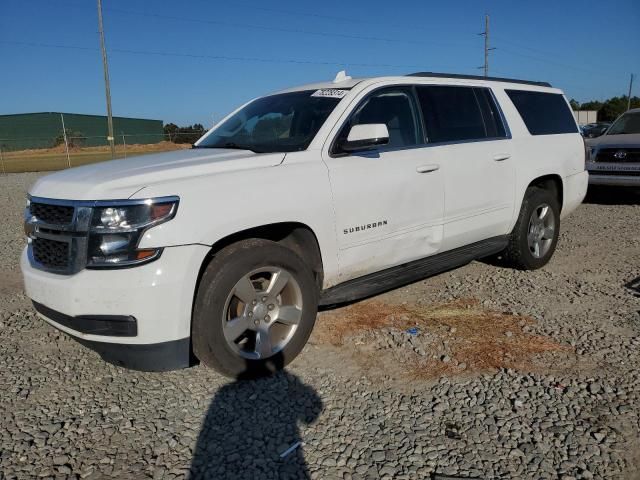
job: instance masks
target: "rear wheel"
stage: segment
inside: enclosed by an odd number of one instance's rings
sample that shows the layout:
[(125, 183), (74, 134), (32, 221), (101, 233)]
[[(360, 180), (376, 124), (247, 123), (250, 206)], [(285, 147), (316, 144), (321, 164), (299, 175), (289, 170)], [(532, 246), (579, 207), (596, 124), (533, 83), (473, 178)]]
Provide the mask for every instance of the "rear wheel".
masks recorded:
[(216, 254), (206, 269), (201, 280), (194, 307), (192, 338), (194, 353), (200, 361), (227, 376), (236, 377), (251, 377), (272, 373), (282, 368), (297, 356), (306, 343), (315, 323), (318, 299), (318, 290), (311, 270), (297, 254), (276, 242), (258, 239), (251, 239), (232, 244)]
[(560, 219), (560, 208), (557, 198), (550, 191), (536, 187), (530, 187), (526, 193), (521, 208), (520, 215), (510, 236), (508, 247), (503, 254), (504, 259), (510, 264), (520, 269), (531, 270), (540, 268), (548, 263), (554, 253), (559, 235)]

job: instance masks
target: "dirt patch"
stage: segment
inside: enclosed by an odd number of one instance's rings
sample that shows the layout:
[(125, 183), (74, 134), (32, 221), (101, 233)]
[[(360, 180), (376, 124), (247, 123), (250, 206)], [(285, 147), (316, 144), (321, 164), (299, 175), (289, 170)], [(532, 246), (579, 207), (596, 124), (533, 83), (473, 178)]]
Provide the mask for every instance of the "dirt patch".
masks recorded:
[(573, 349), (545, 336), (528, 333), (525, 327), (536, 323), (532, 318), (486, 309), (474, 300), (460, 300), (454, 302), (423, 307), (388, 304), (376, 301), (362, 302), (342, 309), (324, 313), (319, 319), (314, 336), (315, 342), (329, 344), (335, 346), (352, 345), (362, 364), (370, 364), (368, 357), (375, 357), (376, 362), (381, 362), (381, 355), (391, 356), (395, 362), (404, 363), (404, 370), (412, 375), (427, 378), (437, 377), (442, 375), (510, 368), (525, 371), (537, 370), (540, 366), (540, 357), (547, 354), (571, 354)]
[(5, 270), (0, 269), (0, 296), (11, 295), (22, 292), (24, 288), (23, 283), (22, 275), (19, 271), (15, 271)]
[[(126, 147), (121, 144), (116, 145), (117, 151), (127, 151), (127, 153), (144, 152), (154, 152), (167, 151), (191, 148), (191, 144), (177, 144), (167, 141), (147, 144), (127, 144)], [(5, 153), (6, 158), (25, 156), (43, 155), (52, 154), (66, 154), (66, 148), (63, 143), (54, 147), (38, 149), (29, 149)], [(69, 154), (79, 154), (106, 153), (110, 152), (110, 146), (106, 145), (102, 146), (87, 147), (75, 146), (69, 146)]]

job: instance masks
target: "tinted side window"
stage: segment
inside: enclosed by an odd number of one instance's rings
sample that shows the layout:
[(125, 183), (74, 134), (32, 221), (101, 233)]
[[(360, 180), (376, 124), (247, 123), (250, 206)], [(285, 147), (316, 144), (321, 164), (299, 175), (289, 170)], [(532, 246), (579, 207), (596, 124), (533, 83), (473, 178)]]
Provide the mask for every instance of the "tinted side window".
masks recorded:
[(472, 140), (486, 138), (487, 134), (479, 105), (473, 88), (469, 87), (437, 86), (419, 86), (417, 89), (425, 123), (427, 136), (430, 143)]
[(482, 112), (488, 138), (502, 138), (506, 137), (505, 127), (496, 103), (488, 88), (474, 88), (479, 105)]
[(505, 90), (521, 116), (527, 128), (532, 135), (542, 135), (572, 133), (577, 133), (577, 127), (572, 113), (562, 94), (515, 90)]
[(413, 146), (422, 143), (422, 133), (419, 127), (417, 112), (413, 97), (410, 89), (400, 88), (387, 88), (373, 93), (354, 111), (349, 120), (342, 129), (338, 137), (337, 146), (346, 139), (352, 126), (362, 124), (386, 124), (389, 134), (389, 142), (387, 146), (393, 148)]

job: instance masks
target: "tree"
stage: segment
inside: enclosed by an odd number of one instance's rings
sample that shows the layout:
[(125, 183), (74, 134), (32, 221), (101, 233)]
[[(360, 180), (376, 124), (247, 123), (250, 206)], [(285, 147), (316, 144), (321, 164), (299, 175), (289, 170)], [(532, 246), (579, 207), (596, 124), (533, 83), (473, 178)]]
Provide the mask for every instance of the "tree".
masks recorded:
[(572, 110), (577, 111), (581, 110), (581, 106), (579, 102), (574, 99), (571, 99), (569, 102), (572, 109)]
[[(611, 122), (626, 111), (628, 97), (626, 96), (613, 97), (604, 101), (592, 101), (580, 104), (580, 110), (594, 110), (598, 111), (598, 120)], [(631, 98), (631, 108), (640, 108), (640, 97), (635, 96)]]
[(65, 143), (65, 131), (66, 133), (67, 143), (69, 148), (80, 147), (82, 146), (86, 139), (83, 133), (78, 131), (73, 131), (67, 128), (63, 131), (62, 129), (60, 132), (54, 139), (53, 145), (54, 147)]
[(170, 123), (163, 126), (164, 134), (168, 136), (169, 141), (172, 141), (179, 128), (176, 124), (172, 123)]
[(169, 140), (177, 144), (191, 143), (195, 143), (206, 131), (203, 125), (198, 123), (185, 127), (179, 127), (173, 123), (169, 123), (164, 126), (164, 132), (169, 138)]

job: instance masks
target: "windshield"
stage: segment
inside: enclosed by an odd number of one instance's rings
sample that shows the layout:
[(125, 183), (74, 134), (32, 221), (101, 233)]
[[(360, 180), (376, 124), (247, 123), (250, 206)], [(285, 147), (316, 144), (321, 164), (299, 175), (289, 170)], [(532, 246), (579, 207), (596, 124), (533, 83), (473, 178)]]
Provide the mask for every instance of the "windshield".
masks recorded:
[(608, 135), (629, 134), (640, 134), (640, 112), (636, 112), (632, 113), (626, 113), (619, 117), (617, 121), (610, 127), (606, 134)]
[(230, 148), (251, 150), (258, 153), (275, 152), (289, 152), (305, 150), (340, 99), (326, 96), (313, 96), (316, 90), (309, 90), (280, 94), (259, 98), (244, 107), (218, 126), (198, 144), (196, 148)]

